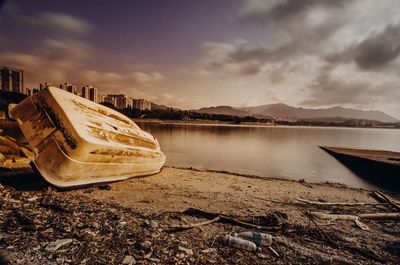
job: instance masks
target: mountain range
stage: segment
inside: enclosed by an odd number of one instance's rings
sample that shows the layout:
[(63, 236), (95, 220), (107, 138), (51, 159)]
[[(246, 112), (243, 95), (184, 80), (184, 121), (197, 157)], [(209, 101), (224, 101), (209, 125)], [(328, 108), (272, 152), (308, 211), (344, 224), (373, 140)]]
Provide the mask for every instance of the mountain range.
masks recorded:
[(275, 104), (271, 104), (248, 107), (243, 107), (221, 106), (200, 108), (192, 111), (202, 113), (219, 114), (223, 114), (239, 116), (246, 116), (250, 115), (258, 117), (272, 117), (276, 119), (299, 120), (316, 119), (320, 119), (324, 118), (329, 119), (335, 118), (352, 119), (374, 120), (384, 122), (399, 122), (399, 120), (381, 111), (373, 110), (362, 110), (350, 108), (346, 108), (338, 106), (329, 108), (319, 108), (315, 109), (290, 106), (282, 103)]

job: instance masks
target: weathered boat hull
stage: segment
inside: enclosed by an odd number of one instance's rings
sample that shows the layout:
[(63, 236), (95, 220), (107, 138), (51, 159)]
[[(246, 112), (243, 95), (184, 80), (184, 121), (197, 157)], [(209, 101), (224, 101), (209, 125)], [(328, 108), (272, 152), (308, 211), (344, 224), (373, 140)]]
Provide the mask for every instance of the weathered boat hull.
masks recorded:
[(50, 87), (26, 99), (12, 110), (11, 115), (16, 120), (24, 135), (33, 149), (35, 156), (33, 163), (38, 172), (50, 183), (58, 187), (64, 188), (126, 179), (132, 177), (154, 174), (160, 171), (165, 161), (165, 156), (161, 151), (157, 140), (151, 135), (141, 130), (133, 121), (116, 111), (73, 94), (54, 87)]
[(355, 149), (321, 146), (320, 148), (327, 152), (360, 177), (375, 185), (389, 190), (400, 191), (400, 153), (388, 151)]

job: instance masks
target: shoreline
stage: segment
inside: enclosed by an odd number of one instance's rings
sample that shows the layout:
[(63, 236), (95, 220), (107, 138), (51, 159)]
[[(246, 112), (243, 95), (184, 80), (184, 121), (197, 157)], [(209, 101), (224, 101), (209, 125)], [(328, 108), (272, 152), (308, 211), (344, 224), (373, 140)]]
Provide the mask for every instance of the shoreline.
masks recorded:
[(396, 127), (372, 127), (365, 126), (367, 127), (357, 126), (346, 126), (312, 125), (293, 125), (273, 124), (253, 122), (244, 122), (237, 124), (231, 122), (227, 122), (211, 120), (167, 120), (140, 118), (131, 118), (132, 121), (139, 123), (154, 123), (166, 125), (166, 124), (177, 125), (202, 126), (217, 126), (240, 127), (255, 127), (262, 128), (267, 127), (272, 128), (276, 127), (277, 128), (321, 128), (344, 129), (400, 129)]
[[(56, 263), (119, 264), (125, 259), (132, 258), (135, 262), (161, 264), (170, 263), (187, 264), (230, 264), (234, 263), (249, 264), (318, 264), (325, 263), (356, 264), (360, 262), (370, 264), (396, 264), (400, 255), (396, 250), (400, 244), (400, 228), (397, 221), (386, 221), (362, 220), (368, 231), (363, 230), (350, 220), (325, 220), (314, 218), (312, 223), (307, 214), (317, 212), (353, 215), (365, 213), (394, 212), (389, 205), (375, 205), (380, 202), (370, 196), (371, 190), (352, 188), (340, 184), (324, 183), (310, 183), (286, 179), (264, 178), (246, 174), (175, 168), (166, 166), (159, 174), (63, 191), (55, 190), (32, 173), (21, 176), (0, 177), (0, 220), (9, 222), (8, 226), (0, 226), (3, 237), (0, 247), (0, 259), (3, 255), (13, 262), (52, 264)], [(265, 246), (258, 253), (234, 248), (223, 243), (222, 236), (245, 231), (255, 231), (270, 233), (273, 239), (272, 250)], [(187, 226), (207, 221), (207, 215), (191, 215), (190, 208), (249, 221), (264, 220), (253, 227), (243, 227), (240, 223), (216, 222), (182, 231), (170, 231), (171, 227)], [(66, 245), (52, 251), (48, 244), (56, 244), (57, 240), (65, 240)], [(323, 206), (323, 202), (342, 203), (346, 205)], [(322, 203), (317, 206), (300, 200)], [(399, 194), (390, 194), (393, 200), (398, 199)], [(87, 248), (92, 249), (90, 253), (85, 252)]]
[[(247, 178), (252, 179), (265, 180), (269, 180), (284, 181), (307, 184), (312, 185), (329, 185), (354, 190), (358, 190), (369, 191), (376, 190), (376, 189), (360, 187), (355, 187), (349, 186), (343, 183), (326, 181), (316, 182), (309, 182), (302, 179), (297, 179), (299, 180), (288, 178), (282, 177), (266, 176), (262, 176), (254, 174), (250, 174), (242, 173), (226, 170), (203, 169), (203, 168), (176, 166), (166, 165), (162, 168), (170, 168), (175, 169), (192, 171), (199, 172), (203, 172), (223, 174), (229, 176), (234, 176)], [(397, 193), (393, 191), (389, 191), (385, 190), (385, 192), (396, 194)]]

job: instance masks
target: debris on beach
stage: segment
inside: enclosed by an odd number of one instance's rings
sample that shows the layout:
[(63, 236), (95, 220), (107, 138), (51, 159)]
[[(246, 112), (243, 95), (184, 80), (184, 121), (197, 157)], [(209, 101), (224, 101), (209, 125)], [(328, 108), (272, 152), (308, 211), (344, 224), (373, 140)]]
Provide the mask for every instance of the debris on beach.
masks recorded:
[(31, 168), (29, 164), (32, 158), (33, 158), (33, 154), (29, 146), (19, 143), (13, 138), (9, 136), (3, 135), (0, 134), (0, 170), (7, 171), (5, 170), (29, 169)]

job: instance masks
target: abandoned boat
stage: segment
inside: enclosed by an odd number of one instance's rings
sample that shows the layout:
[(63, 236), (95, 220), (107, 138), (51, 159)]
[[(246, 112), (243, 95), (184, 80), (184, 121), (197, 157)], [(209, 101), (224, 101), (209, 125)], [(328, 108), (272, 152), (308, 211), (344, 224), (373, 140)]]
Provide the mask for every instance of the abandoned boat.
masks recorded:
[(400, 191), (400, 153), (391, 151), (375, 150), (355, 149), (349, 148), (333, 147), (321, 146), (319, 147), (334, 157), (357, 175), (363, 178), (373, 184), (389, 190)]
[(90, 184), (121, 180), (136, 176), (150, 175), (160, 171), (166, 158), (160, 149), (158, 141), (150, 134), (141, 130), (132, 120), (116, 111), (74, 94), (55, 87), (49, 87), (27, 98), (11, 110), (10, 114), (12, 118), (16, 120), (21, 130), (32, 148), (35, 155), (32, 165), (50, 184), (61, 188), (65, 188)]

